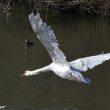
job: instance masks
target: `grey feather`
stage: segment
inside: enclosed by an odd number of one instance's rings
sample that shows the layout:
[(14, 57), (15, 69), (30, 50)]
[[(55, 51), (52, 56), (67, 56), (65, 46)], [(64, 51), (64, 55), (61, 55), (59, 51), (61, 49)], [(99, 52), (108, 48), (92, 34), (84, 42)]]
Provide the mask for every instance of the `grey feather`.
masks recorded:
[(84, 72), (88, 70), (88, 69), (92, 69), (96, 66), (101, 64), (107, 60), (109, 60), (110, 58), (110, 53), (106, 53), (108, 54), (101, 54), (94, 56), (83, 58), (78, 59), (74, 61), (70, 62), (70, 65), (75, 68), (79, 70), (80, 71)]
[(29, 20), (33, 30), (37, 35), (38, 38), (47, 50), (53, 61), (54, 62), (62, 64), (67, 63), (66, 58), (64, 54), (58, 47), (59, 45), (56, 39), (56, 37), (53, 31), (50, 27), (51, 26), (48, 26), (45, 22), (44, 23), (40, 17), (40, 15), (38, 12), (37, 15), (34, 15), (32, 12), (29, 16)]

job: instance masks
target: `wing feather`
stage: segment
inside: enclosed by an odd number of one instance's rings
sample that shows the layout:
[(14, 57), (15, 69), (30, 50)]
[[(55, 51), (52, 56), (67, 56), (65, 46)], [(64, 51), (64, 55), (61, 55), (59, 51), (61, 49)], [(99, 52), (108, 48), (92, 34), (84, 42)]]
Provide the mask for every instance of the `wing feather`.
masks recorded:
[(96, 66), (101, 64), (106, 61), (110, 59), (110, 53), (106, 53), (108, 54), (101, 54), (94, 56), (87, 57), (85, 58), (81, 58), (74, 61), (70, 62), (70, 64), (74, 69), (78, 69), (80, 71), (84, 72), (88, 70), (88, 69), (92, 69)]
[(56, 37), (53, 31), (50, 26), (48, 26), (45, 22), (44, 23), (40, 17), (40, 15), (38, 12), (37, 15), (34, 15), (32, 12), (29, 16), (29, 20), (33, 30), (37, 35), (38, 38), (47, 50), (53, 61), (59, 63), (65, 63), (63, 62), (67, 63), (66, 60), (66, 58), (64, 54), (58, 47), (59, 45), (56, 39)]

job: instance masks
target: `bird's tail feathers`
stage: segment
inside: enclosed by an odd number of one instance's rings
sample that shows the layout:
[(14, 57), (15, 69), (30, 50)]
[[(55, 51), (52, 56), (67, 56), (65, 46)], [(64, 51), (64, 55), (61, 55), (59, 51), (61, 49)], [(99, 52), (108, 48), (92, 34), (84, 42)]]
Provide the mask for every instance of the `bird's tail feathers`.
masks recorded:
[(91, 82), (91, 79), (84, 77), (81, 73), (77, 72), (71, 74), (75, 77), (76, 81), (81, 82), (88, 84), (92, 83)]
[(91, 79), (87, 78), (84, 78), (85, 81), (83, 82), (89, 84), (91, 83)]

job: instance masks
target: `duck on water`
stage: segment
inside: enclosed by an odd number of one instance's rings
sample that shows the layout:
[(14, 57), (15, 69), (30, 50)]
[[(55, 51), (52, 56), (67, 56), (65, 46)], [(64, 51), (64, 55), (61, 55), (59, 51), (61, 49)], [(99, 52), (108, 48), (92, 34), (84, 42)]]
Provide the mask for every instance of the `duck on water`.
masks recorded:
[(31, 47), (35, 44), (34, 43), (28, 40), (25, 40), (25, 47)]
[(63, 52), (59, 49), (59, 45), (56, 39), (56, 37), (52, 29), (44, 22), (42, 20), (39, 13), (36, 14), (38, 15), (34, 15), (34, 13), (31, 13), (29, 16), (29, 21), (33, 30), (36, 34), (38, 38), (43, 45), (45, 47), (49, 54), (52, 60), (52, 63), (47, 66), (46, 66), (42, 68), (31, 71), (27, 70), (25, 72), (23, 75), (23, 76), (27, 76), (36, 75), (43, 72), (52, 71), (60, 77), (66, 79), (71, 80), (75, 80), (79, 82), (82, 82), (88, 84), (92, 81), (89, 78), (85, 78), (81, 73), (82, 73), (90, 69), (92, 69), (96, 66), (103, 63), (105, 61), (110, 59), (110, 53), (105, 54), (103, 53), (98, 55), (82, 58), (80, 58), (76, 60), (69, 62), (67, 61), (65, 56)]

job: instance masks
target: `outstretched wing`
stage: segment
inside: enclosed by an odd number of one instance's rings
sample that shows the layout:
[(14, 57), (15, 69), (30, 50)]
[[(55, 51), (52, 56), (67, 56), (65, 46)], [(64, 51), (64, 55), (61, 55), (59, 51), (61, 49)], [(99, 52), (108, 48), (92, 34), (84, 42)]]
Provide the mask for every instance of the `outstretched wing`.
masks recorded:
[(66, 64), (66, 58), (62, 51), (58, 48), (58, 44), (59, 45), (56, 39), (56, 37), (53, 31), (50, 27), (51, 26), (48, 26), (45, 22), (44, 23), (40, 17), (40, 15), (38, 12), (37, 15), (34, 15), (32, 12), (29, 16), (29, 20), (33, 30), (37, 35), (38, 38), (47, 50), (53, 61), (57, 63), (63, 63), (65, 62)]
[(102, 54), (94, 56), (83, 58), (78, 59), (74, 61), (70, 62), (70, 65), (72, 68), (73, 69), (76, 71), (84, 72), (88, 70), (89, 69), (91, 69), (98, 65), (102, 64), (104, 61), (105, 63), (105, 61), (110, 59), (110, 53), (106, 53), (108, 54)]

